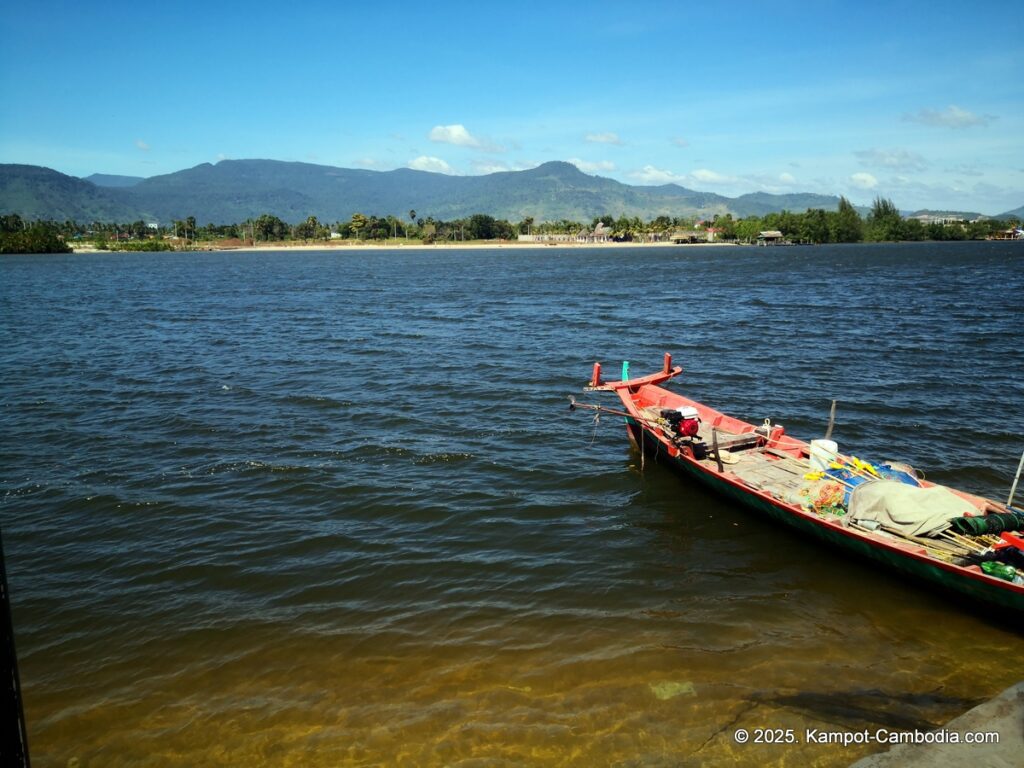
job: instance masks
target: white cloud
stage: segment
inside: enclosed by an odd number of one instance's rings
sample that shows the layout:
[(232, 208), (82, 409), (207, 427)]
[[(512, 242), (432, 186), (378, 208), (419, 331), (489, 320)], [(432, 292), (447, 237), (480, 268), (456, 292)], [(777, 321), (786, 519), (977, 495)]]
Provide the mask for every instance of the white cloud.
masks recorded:
[(717, 184), (731, 184), (737, 182), (736, 178), (707, 169), (698, 169), (689, 174), (693, 179), (699, 182), (712, 185)]
[(594, 162), (582, 160), (577, 158), (570, 158), (568, 162), (573, 164), (580, 170), (584, 172), (591, 173), (599, 171), (614, 171), (615, 167), (614, 163), (609, 161), (598, 161)]
[(466, 128), (460, 124), (456, 124), (445, 126), (436, 126), (430, 131), (429, 140), (440, 143), (447, 143), (459, 146), (473, 147), (476, 148), (480, 146), (480, 142), (476, 137), (472, 136)]
[(487, 160), (473, 160), (471, 162), (474, 172), (478, 174), (488, 174), (501, 172), (520, 171), (535, 168), (540, 163), (532, 162), (516, 162), (509, 164), (501, 162), (494, 162)]
[(864, 172), (859, 172), (851, 175), (849, 180), (857, 187), (866, 190), (874, 189), (878, 184), (877, 179), (871, 174)]
[(479, 174), (489, 174), (503, 172), (508, 172), (514, 170), (521, 170), (517, 167), (511, 167), (505, 163), (476, 160), (472, 162), (473, 170)]
[(798, 181), (794, 175), (786, 171), (775, 174), (749, 174), (737, 177), (731, 177), (733, 182), (730, 186), (730, 193), (742, 194), (752, 191), (761, 191), (773, 194), (781, 194), (789, 192), (799, 186), (802, 191), (809, 191), (810, 183), (805, 181)]
[(903, 171), (925, 171), (928, 165), (924, 157), (914, 152), (903, 149), (882, 149), (873, 148), (854, 152), (854, 154), (861, 162), (870, 167), (878, 167)]
[(136, 139), (134, 143), (137, 148), (143, 151), (148, 151), (151, 149), (150, 145), (141, 139)]
[(943, 177), (937, 181), (895, 176), (884, 179), (885, 194), (890, 194), (899, 207), (908, 210), (924, 208), (951, 210), (976, 211), (993, 215), (1011, 209), (1020, 203), (1020, 187), (995, 185), (980, 181), (964, 181)]
[(723, 174), (707, 169), (698, 169), (686, 174), (679, 174), (650, 165), (645, 165), (642, 169), (631, 173), (630, 177), (646, 184), (677, 184), (690, 187), (696, 185), (712, 186), (717, 185), (733, 185), (743, 182), (743, 179)]
[(689, 141), (682, 137), (674, 137), (670, 139), (670, 140), (673, 145), (679, 148), (686, 148), (690, 146)]
[(685, 176), (679, 175), (667, 170), (660, 169), (652, 165), (645, 165), (641, 170), (630, 173), (629, 176), (645, 184), (654, 185), (660, 185), (673, 183), (680, 184), (686, 182)]
[(417, 170), (442, 173), (451, 175), (455, 172), (450, 165), (442, 159), (430, 156), (420, 156), (409, 162), (407, 167)]
[(473, 135), (461, 124), (435, 126), (429, 133), (429, 140), (438, 143), (444, 143), (481, 150), (487, 152), (504, 152), (504, 147)]
[(917, 114), (904, 114), (904, 120), (911, 122), (916, 122), (927, 125), (960, 129), (976, 126), (986, 126), (998, 118), (993, 115), (977, 115), (955, 105), (951, 105), (942, 111), (927, 109), (921, 109)]
[(584, 135), (584, 140), (591, 143), (595, 143), (617, 145), (622, 145), (623, 143), (617, 133), (611, 132), (604, 132), (602, 133), (592, 133)]

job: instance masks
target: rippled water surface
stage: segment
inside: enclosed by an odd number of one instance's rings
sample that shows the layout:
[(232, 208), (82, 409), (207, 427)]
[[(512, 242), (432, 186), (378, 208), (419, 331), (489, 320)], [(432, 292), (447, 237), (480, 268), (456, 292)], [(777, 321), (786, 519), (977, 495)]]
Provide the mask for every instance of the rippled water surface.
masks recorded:
[(932, 479), (1004, 498), (1024, 444), (1024, 247), (1017, 243), (771, 248), (309, 252), (5, 257), (0, 261), (3, 356), (0, 507), (32, 755), (39, 766), (300, 765), (845, 765), (874, 747), (737, 745), (735, 728), (854, 729), (931, 728), (1010, 685), (1007, 661), (1024, 655), (1020, 630), (781, 530), (631, 453), (620, 423), (566, 410), (599, 358), (613, 371), (627, 358), (636, 374), (659, 368), (666, 349), (686, 368), (679, 390), (751, 421), (770, 417), (804, 439), (822, 434), (831, 398), (840, 400), (836, 440), (859, 456), (908, 459)]

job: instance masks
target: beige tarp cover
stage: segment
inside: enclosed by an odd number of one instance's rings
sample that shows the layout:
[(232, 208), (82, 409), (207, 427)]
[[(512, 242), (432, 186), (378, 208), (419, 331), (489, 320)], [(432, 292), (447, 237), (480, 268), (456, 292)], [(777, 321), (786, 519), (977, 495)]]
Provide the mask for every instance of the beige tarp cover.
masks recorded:
[(885, 526), (897, 529), (904, 534), (919, 536), (934, 536), (949, 527), (951, 519), (962, 516), (966, 513), (979, 514), (978, 509), (943, 486), (922, 488), (895, 481), (882, 480), (860, 484), (852, 492), (849, 504), (849, 518), (856, 520), (874, 520)]

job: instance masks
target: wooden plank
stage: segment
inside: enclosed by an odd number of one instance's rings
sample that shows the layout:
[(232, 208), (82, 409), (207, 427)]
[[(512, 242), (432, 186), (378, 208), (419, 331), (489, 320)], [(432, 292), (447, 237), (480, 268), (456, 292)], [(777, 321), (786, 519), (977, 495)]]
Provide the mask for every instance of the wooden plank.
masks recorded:
[(810, 463), (806, 460), (796, 458), (789, 453), (775, 448), (765, 447), (763, 450), (767, 453), (778, 457), (782, 459), (788, 459), (804, 467), (810, 468)]

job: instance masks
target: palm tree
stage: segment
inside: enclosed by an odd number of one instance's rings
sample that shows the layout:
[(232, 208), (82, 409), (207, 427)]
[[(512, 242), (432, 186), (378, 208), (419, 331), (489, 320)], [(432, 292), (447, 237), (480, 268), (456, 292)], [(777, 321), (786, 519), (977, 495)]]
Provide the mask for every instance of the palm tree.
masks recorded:
[(356, 232), (358, 238), (361, 239), (362, 232), (369, 222), (368, 218), (363, 213), (356, 213), (352, 215), (350, 227)]

